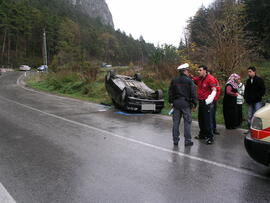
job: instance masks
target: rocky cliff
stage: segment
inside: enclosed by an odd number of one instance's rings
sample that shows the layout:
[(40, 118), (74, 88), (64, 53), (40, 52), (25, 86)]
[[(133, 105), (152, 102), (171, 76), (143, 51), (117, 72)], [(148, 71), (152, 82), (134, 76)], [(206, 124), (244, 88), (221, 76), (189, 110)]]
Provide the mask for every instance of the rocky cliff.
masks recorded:
[(114, 25), (111, 13), (105, 0), (72, 0), (72, 4), (83, 11), (86, 14), (93, 18), (100, 18), (102, 23), (109, 25), (113, 27)]

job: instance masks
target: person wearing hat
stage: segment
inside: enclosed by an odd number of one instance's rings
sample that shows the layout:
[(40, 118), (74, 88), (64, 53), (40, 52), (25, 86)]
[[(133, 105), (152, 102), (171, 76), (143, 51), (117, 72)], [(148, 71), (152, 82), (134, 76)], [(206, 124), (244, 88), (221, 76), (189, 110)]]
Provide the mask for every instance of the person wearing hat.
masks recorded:
[(181, 65), (176, 69), (179, 70), (179, 75), (171, 81), (169, 89), (169, 103), (174, 107), (173, 116), (173, 127), (172, 131), (173, 139), (174, 146), (178, 146), (180, 132), (179, 131), (179, 127), (182, 116), (184, 121), (184, 128), (185, 146), (192, 146), (193, 144), (191, 136), (191, 125), (192, 121), (191, 110), (192, 108), (197, 106), (197, 100), (196, 95), (195, 86), (193, 82), (189, 77), (189, 65), (186, 63)]

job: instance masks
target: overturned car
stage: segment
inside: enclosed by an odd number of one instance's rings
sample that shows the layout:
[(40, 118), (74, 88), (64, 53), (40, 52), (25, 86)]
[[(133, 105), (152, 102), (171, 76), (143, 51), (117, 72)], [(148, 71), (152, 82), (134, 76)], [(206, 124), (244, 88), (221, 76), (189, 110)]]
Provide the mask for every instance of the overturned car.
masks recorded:
[(111, 70), (106, 73), (105, 79), (105, 86), (107, 91), (113, 102), (116, 107), (128, 111), (142, 112), (159, 113), (164, 106), (164, 101), (161, 90), (157, 90), (155, 91), (145, 85), (145, 83), (141, 81), (141, 76), (137, 73), (132, 77), (121, 75), (117, 75)]

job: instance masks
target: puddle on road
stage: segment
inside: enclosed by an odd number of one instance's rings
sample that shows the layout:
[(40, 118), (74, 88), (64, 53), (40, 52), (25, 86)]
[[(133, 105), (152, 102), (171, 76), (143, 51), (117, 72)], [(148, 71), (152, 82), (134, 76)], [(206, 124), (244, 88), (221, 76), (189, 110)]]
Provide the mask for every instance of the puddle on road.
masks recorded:
[(120, 111), (118, 112), (113, 112), (116, 114), (127, 116), (141, 116), (146, 114), (131, 113), (128, 113)]
[(105, 112), (113, 108), (111, 107), (113, 106), (109, 105), (100, 104), (97, 106), (101, 108), (96, 111), (100, 112)]
[(104, 112), (108, 110), (109, 109), (101, 109), (97, 111), (101, 112)]

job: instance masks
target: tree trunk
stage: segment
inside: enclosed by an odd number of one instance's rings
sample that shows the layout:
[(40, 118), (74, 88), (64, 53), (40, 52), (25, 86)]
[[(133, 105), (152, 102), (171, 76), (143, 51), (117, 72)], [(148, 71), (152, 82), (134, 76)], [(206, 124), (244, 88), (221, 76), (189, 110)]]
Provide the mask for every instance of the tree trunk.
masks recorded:
[(2, 61), (2, 65), (4, 65), (4, 58), (5, 44), (7, 31), (5, 28), (4, 35), (4, 36), (2, 48), (2, 53), (1, 57)]
[(16, 34), (16, 40), (15, 44), (16, 42), (15, 47), (15, 59), (17, 62), (18, 54), (18, 34)]
[[(10, 42), (10, 36), (8, 36), (8, 56), (7, 61), (8, 67), (10, 64), (10, 44), (11, 40)], [(10, 67), (9, 66), (9, 68), (10, 68)]]

